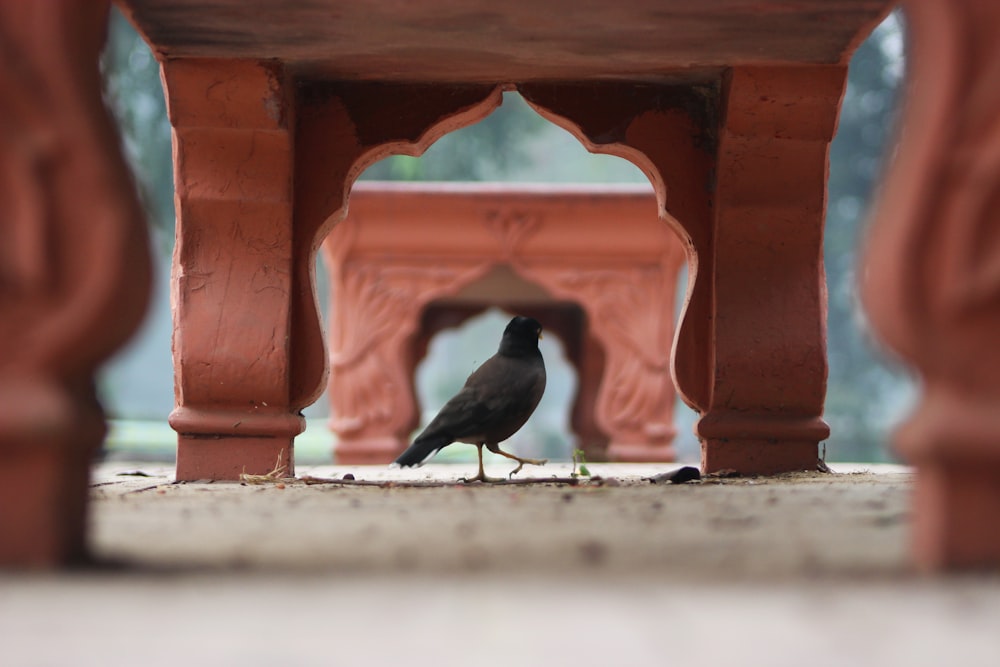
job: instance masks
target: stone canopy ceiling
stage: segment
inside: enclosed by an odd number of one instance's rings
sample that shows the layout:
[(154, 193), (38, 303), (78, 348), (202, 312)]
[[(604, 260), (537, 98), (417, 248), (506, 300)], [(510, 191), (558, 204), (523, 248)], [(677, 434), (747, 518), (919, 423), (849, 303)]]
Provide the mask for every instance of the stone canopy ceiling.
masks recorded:
[(676, 79), (734, 64), (841, 63), (894, 4), (886, 0), (794, 0), (782, 2), (735, 0), (349, 0), (119, 0), (121, 8), (161, 56), (278, 59), (301, 74), (348, 80), (501, 82), (564, 79)]

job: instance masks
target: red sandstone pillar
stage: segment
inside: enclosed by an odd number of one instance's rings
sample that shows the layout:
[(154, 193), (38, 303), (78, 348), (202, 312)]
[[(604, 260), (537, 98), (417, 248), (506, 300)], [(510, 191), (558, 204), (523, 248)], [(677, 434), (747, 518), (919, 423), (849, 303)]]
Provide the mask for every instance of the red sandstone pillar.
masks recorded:
[(242, 472), (262, 474), (279, 465), (294, 473), (293, 440), (305, 425), (290, 397), (292, 341), (293, 245), (292, 219), (294, 144), (292, 99), (281, 67), (269, 63), (194, 59), (164, 60), (162, 70), (173, 132), (177, 221), (173, 271), (174, 353), (176, 406), (169, 423), (178, 432), (177, 479), (236, 479)]
[(119, 148), (119, 138), (102, 102), (98, 60), (106, 32), (109, 2), (90, 0), (55, 0), (51, 2), (0, 2), (0, 129), (0, 413), (0, 566), (53, 566), (85, 557), (89, 466), (105, 434), (104, 416), (94, 392), (94, 369), (130, 335), (141, 319), (148, 297), (150, 269), (144, 220)]
[(711, 390), (708, 406), (695, 428), (702, 442), (702, 465), (706, 473), (724, 469), (766, 474), (790, 470), (816, 469), (818, 442), (829, 436), (829, 428), (821, 418), (826, 391), (826, 290), (822, 254), (829, 144), (834, 132), (846, 74), (845, 65), (786, 68), (774, 67), (740, 67), (732, 69), (723, 80), (712, 246), (713, 288), (713, 302), (709, 321), (703, 321), (701, 331), (712, 341)]
[(896, 447), (916, 468), (913, 521), (914, 558), (918, 567), (929, 570), (1000, 567), (1000, 302), (1000, 93), (997, 84), (1000, 71), (1000, 3), (971, 0), (922, 0), (906, 3), (907, 28), (911, 41), (908, 94), (899, 149), (887, 179), (869, 239), (862, 275), (864, 299), (875, 328), (920, 373), (923, 389), (920, 403), (895, 436)]

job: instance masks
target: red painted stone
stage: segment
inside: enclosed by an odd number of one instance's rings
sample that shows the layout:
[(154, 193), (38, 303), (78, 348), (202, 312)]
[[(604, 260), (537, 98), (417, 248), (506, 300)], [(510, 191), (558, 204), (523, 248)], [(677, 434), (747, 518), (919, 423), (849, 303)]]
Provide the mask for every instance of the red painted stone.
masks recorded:
[(914, 552), (917, 565), (925, 570), (1000, 568), (1000, 402), (1000, 349), (997, 344), (1000, 327), (1000, 160), (1000, 135), (997, 131), (1000, 105), (996, 74), (1000, 71), (1000, 4), (971, 0), (924, 0), (907, 2), (907, 29), (913, 40), (908, 63), (909, 84), (900, 145), (871, 228), (863, 271), (863, 295), (874, 327), (899, 354), (919, 371), (922, 388), (920, 403), (894, 437), (898, 450), (917, 470), (914, 498)]
[(4, 50), (0, 68), (0, 248), (0, 566), (57, 566), (85, 558), (89, 468), (105, 434), (104, 417), (94, 391), (94, 371), (137, 327), (149, 296), (150, 270), (145, 225), (112, 122), (102, 102), (98, 61), (108, 21), (108, 3), (90, 0), (56, 0), (44, 3), (0, 3), (0, 41)]
[[(178, 4), (168, 0), (122, 0), (162, 63), (175, 139), (178, 227), (174, 288), (179, 478), (232, 478), (242, 472), (268, 472), (281, 455), (291, 471), (301, 412), (324, 388), (326, 346), (317, 315), (312, 261), (324, 237), (346, 214), (347, 194), (360, 170), (391, 153), (418, 154), (443, 134), (483, 118), (498, 105), (502, 88), (516, 87), (542, 115), (573, 132), (590, 150), (618, 155), (639, 164), (653, 185), (660, 219), (683, 239), (693, 277), (674, 347), (673, 373), (682, 397), (699, 411), (705, 471), (732, 466), (748, 474), (810, 467), (826, 430), (821, 413), (825, 388), (824, 289), (820, 253), (827, 155), (850, 53), (892, 3), (839, 0), (818, 14), (812, 0), (744, 6), (712, 0), (670, 10), (651, 0), (606, 3), (592, 13), (574, 12), (568, 3), (470, 1), (458, 12), (450, 3), (273, 3), (260, 0)], [(18, 514), (0, 513), (0, 563), (63, 563), (84, 553), (87, 462), (103, 436), (103, 418), (92, 388), (94, 369), (133, 331), (147, 297), (148, 265), (139, 210), (102, 101), (96, 63), (106, 24), (106, 2), (55, 0), (49, 3), (0, 3), (0, 38), (11, 56), (0, 63), (0, 183), (7, 208), (0, 247), (0, 494), (25, 500)], [(915, 555), (924, 568), (994, 567), (1000, 560), (1000, 536), (989, 519), (1000, 511), (998, 459), (997, 250), (997, 25), (997, 4), (967, 0), (911, 0), (914, 86), (901, 148), (870, 243), (865, 295), (875, 326), (925, 380), (921, 407), (898, 435), (900, 450), (917, 465)], [(610, 357), (596, 362), (597, 334), (575, 343), (590, 356), (583, 368), (614, 367)], [(489, 32), (481, 30), (483, 11), (502, 13)], [(323, 21), (336, 7), (343, 21)]]
[[(344, 212), (347, 188), (366, 166), (392, 152), (420, 152), (442, 133), (487, 114), (499, 101), (499, 90), (478, 85), (444, 93), (419, 87), (358, 85), (294, 86), (280, 63), (168, 58), (162, 66), (174, 141), (177, 220), (173, 278), (175, 392), (177, 405), (169, 421), (178, 434), (177, 479), (237, 479), (241, 473), (265, 474), (278, 465), (294, 475), (294, 437), (305, 427), (300, 410), (317, 399), (325, 380), (325, 347), (320, 327), (314, 287), (314, 259), (321, 239)], [(401, 104), (406, 114), (381, 112)]]
[[(292, 98), (281, 67), (270, 63), (235, 61), (182, 60), (163, 62), (163, 77), (173, 131), (177, 220), (173, 275), (175, 393), (178, 404), (169, 421), (179, 433), (177, 479), (235, 479), (242, 473), (265, 474), (278, 462), (294, 475), (292, 438), (304, 428), (304, 422), (289, 401), (290, 365), (291, 293), (294, 289), (293, 194), (290, 175), (294, 158), (294, 136), (290, 123)], [(232, 246), (237, 252), (219, 252)]]

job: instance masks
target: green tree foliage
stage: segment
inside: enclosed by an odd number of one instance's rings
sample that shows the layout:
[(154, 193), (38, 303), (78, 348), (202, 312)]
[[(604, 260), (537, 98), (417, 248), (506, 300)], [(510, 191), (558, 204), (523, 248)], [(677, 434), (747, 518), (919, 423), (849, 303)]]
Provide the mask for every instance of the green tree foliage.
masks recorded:
[(122, 15), (116, 9), (111, 16), (108, 41), (101, 64), (105, 85), (105, 99), (117, 121), (121, 132), (124, 152), (136, 178), (139, 191), (151, 223), (161, 232), (159, 238), (168, 239), (173, 235), (174, 213), (170, 128), (160, 81), (158, 64), (145, 43)]
[(363, 175), (363, 179), (380, 180), (427, 181), (468, 181), (505, 180), (505, 176), (517, 171), (530, 161), (529, 142), (549, 124), (532, 111), (519, 95), (504, 94), (504, 103), (489, 116), (475, 125), (444, 136), (434, 144), (419, 158), (400, 155), (383, 160), (369, 168)]

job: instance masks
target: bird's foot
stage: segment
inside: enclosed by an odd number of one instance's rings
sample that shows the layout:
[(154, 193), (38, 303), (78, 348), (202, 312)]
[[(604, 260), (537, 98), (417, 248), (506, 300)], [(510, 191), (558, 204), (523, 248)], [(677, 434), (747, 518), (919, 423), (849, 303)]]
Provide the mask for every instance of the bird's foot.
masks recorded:
[(544, 465), (549, 461), (546, 459), (527, 459), (517, 458), (518, 466), (513, 470), (509, 474), (508, 479), (513, 478), (514, 475), (521, 471), (524, 464), (538, 465), (539, 466)]
[(502, 481), (502, 478), (496, 478), (487, 476), (485, 473), (480, 472), (480, 473), (473, 477), (466, 477), (460, 478), (460, 481), (467, 484), (476, 482), (491, 483), (498, 482)]

